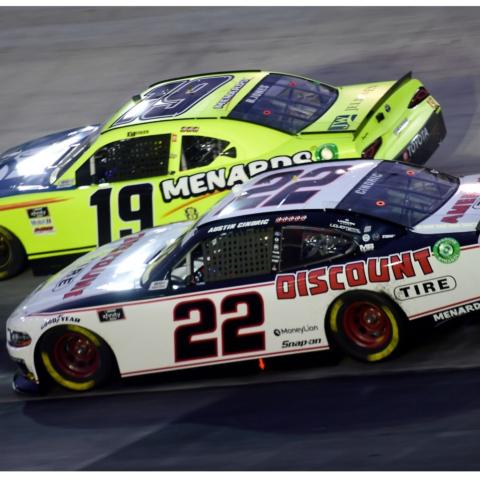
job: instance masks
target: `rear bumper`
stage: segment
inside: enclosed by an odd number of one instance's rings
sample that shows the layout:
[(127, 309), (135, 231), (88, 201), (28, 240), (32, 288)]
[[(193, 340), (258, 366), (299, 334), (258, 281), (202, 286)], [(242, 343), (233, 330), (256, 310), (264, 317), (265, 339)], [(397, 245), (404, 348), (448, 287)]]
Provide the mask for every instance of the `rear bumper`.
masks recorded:
[(446, 136), (446, 127), (443, 118), (442, 111), (438, 112), (434, 112), (425, 124), (400, 153), (394, 158), (396, 160), (413, 163), (419, 165), (425, 164)]

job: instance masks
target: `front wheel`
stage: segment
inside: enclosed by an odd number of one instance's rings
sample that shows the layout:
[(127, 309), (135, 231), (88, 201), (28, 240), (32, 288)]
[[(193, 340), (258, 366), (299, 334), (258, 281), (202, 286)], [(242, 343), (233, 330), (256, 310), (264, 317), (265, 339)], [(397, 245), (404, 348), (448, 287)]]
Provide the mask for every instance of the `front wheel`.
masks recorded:
[(0, 226), (0, 280), (4, 280), (12, 277), (20, 273), (24, 268), (26, 264), (26, 254), (22, 244), (11, 232)]
[(104, 341), (92, 332), (84, 328), (74, 325), (67, 325), (54, 328), (46, 333), (40, 342), (39, 353), (41, 363), (49, 377), (64, 388), (76, 391), (87, 391), (104, 384), (112, 375), (114, 362), (111, 350)]
[(362, 361), (371, 362), (377, 362), (388, 358), (399, 352), (406, 342), (407, 338), (407, 324), (405, 314), (396, 304), (384, 296), (373, 292), (356, 291), (344, 294), (334, 302), (329, 312), (328, 321), (328, 330), (334, 342), (347, 354)]

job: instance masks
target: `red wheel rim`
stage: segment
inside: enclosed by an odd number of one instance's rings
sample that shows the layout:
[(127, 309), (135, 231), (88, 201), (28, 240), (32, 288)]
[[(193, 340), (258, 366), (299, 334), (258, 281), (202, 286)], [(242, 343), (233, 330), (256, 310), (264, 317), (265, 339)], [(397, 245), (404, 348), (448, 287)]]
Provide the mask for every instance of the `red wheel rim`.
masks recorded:
[(390, 339), (392, 331), (392, 326), (390, 320), (382, 309), (376, 305), (365, 301), (359, 301), (353, 303), (346, 308), (343, 318), (343, 323), (344, 331), (349, 340), (350, 340), (360, 347), (372, 350), (376, 350), (387, 345)]
[(57, 365), (63, 374), (76, 378), (87, 378), (94, 374), (98, 368), (100, 359), (98, 350), (95, 344), (83, 334), (75, 332), (68, 332), (58, 339), (54, 346), (54, 357)]

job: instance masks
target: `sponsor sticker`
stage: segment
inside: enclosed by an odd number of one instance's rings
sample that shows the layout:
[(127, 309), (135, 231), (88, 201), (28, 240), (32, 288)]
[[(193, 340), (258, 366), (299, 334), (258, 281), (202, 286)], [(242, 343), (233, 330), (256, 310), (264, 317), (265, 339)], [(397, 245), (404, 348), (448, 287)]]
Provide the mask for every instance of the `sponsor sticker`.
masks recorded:
[(160, 281), (155, 281), (151, 282), (150, 287), (149, 285), (149, 290), (152, 291), (160, 290), (164, 290), (168, 288), (169, 281), (167, 280), (158, 280)]
[(274, 335), (278, 337), (283, 335), (287, 335), (298, 334), (302, 335), (306, 333), (309, 333), (320, 330), (318, 329), (320, 328), (316, 325), (305, 325), (301, 327), (285, 328), (277, 328), (273, 330)]
[(395, 298), (401, 301), (412, 299), (429, 295), (447, 292), (455, 289), (457, 284), (455, 279), (451, 276), (445, 276), (437, 278), (405, 285), (395, 288), (394, 293)]
[(316, 339), (302, 340), (296, 341), (284, 340), (282, 343), (282, 349), (291, 348), (300, 348), (308, 346), (320, 345), (322, 342), (321, 338), (314, 338)]
[(447, 320), (461, 316), (471, 313), (477, 312), (480, 308), (480, 302), (475, 302), (467, 304), (457, 307), (448, 309), (434, 314), (433, 318), (435, 322)]
[(60, 323), (80, 323), (80, 318), (72, 316), (67, 316), (59, 315), (46, 320), (44, 322), (41, 327), (41, 331), (42, 330), (50, 326), (59, 324)]
[(450, 237), (446, 237), (437, 241), (433, 247), (433, 254), (440, 262), (445, 263), (453, 263), (459, 259), (461, 250), (459, 242), (454, 238)]
[(358, 115), (357, 114), (351, 115), (346, 114), (348, 115), (343, 114), (345, 115), (337, 115), (328, 128), (329, 131), (347, 130), (350, 126), (351, 123), (354, 122)]
[(102, 310), (98, 311), (98, 314), (100, 322), (107, 322), (121, 320), (125, 319), (125, 317), (124, 312), (122, 308), (116, 308), (114, 309)]

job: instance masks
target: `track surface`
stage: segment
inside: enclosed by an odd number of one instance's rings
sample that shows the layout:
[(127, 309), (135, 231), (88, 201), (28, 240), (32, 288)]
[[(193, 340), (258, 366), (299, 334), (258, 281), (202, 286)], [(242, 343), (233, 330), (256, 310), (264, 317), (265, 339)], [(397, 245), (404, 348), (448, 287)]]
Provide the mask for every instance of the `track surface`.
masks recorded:
[[(474, 318), (438, 332), (400, 359), (373, 368), (343, 359), (314, 355), (286, 364), (280, 360), (267, 364), (267, 372), (259, 373), (253, 364), (128, 380), (94, 396), (73, 397), (57, 390), (47, 399), (25, 399), (10, 392), (11, 367), (4, 349), (0, 349), (0, 469), (268, 469), (272, 470), (341, 469), (480, 469), (480, 460), (476, 452), (480, 438), (480, 356), (478, 352), (480, 327)], [(192, 73), (243, 68), (262, 68), (308, 75), (336, 85), (397, 78), (410, 70), (422, 80), (443, 106), (449, 134), (429, 165), (456, 174), (480, 172), (477, 152), (480, 146), (477, 92), (480, 79), (480, 10), (476, 8), (208, 8), (137, 9), (51, 8), (0, 8), (0, 150), (46, 133), (102, 120), (133, 94), (157, 80)], [(28, 273), (0, 285), (0, 342), (5, 342), (4, 322), (16, 304), (42, 280)]]

